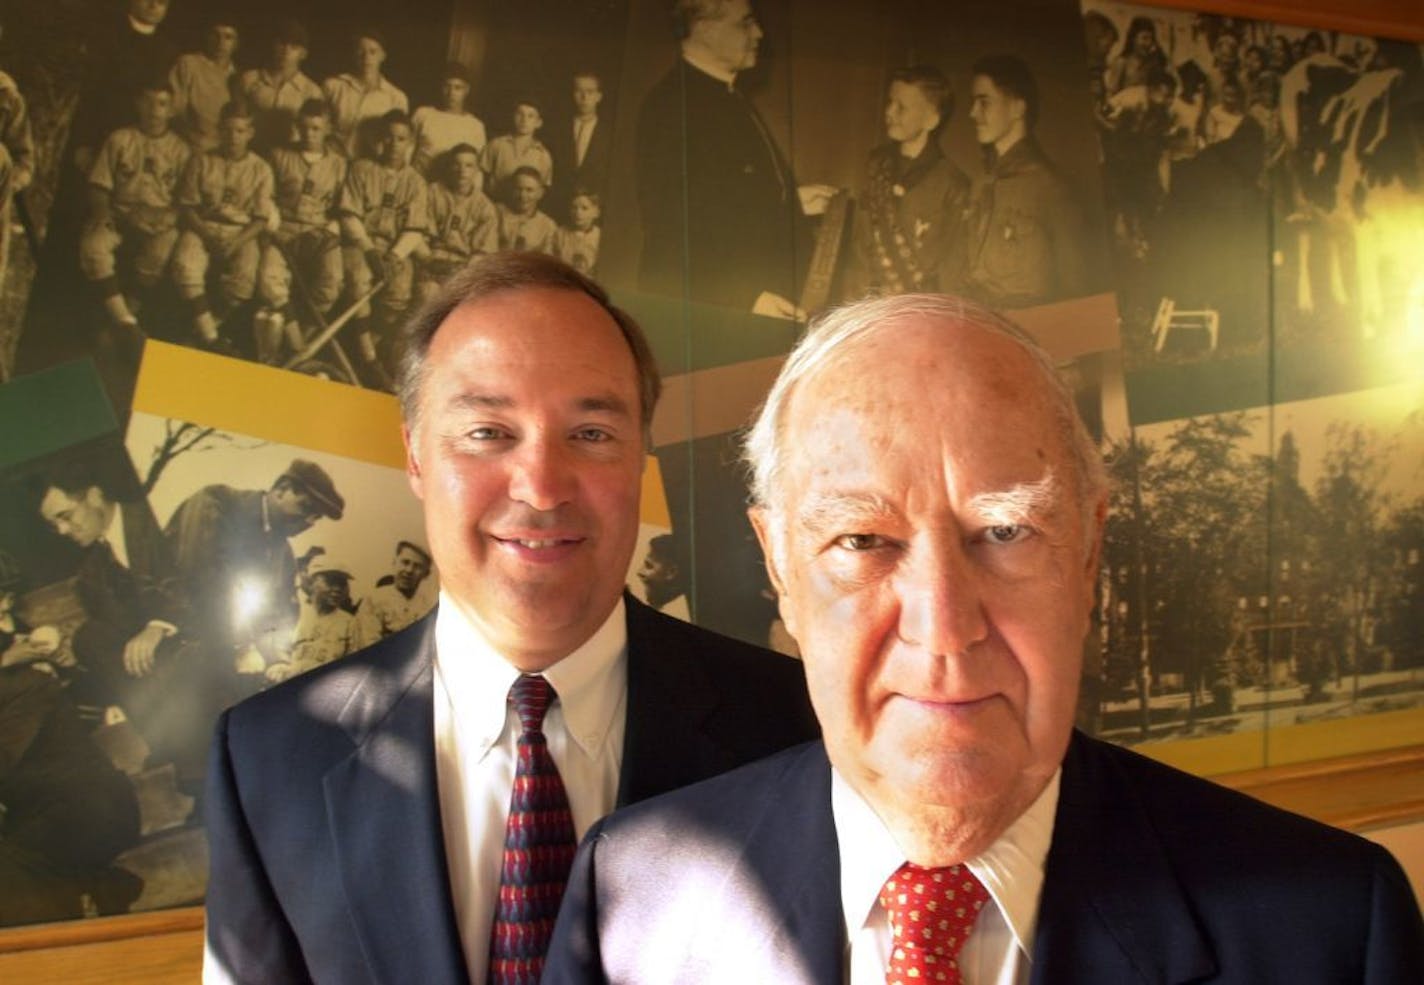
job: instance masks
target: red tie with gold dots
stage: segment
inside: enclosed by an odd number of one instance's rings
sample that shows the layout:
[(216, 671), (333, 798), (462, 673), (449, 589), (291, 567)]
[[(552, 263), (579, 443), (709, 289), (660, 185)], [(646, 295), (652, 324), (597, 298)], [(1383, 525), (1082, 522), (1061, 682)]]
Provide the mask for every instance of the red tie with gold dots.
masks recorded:
[(889, 915), (893, 935), (891, 955), (886, 970), (886, 985), (919, 985), (923, 983), (962, 984), (957, 958), (989, 894), (966, 866), (958, 865), (942, 868), (927, 868), (906, 862), (886, 882), (880, 893), (880, 902)]
[(492, 985), (537, 985), (576, 847), (573, 820), (565, 788), (549, 752), (541, 726), (548, 708), (557, 695), (542, 676), (521, 675), (510, 689), (509, 700), (521, 721), (522, 731), (517, 741), (517, 762), (506, 833), (499, 891), (492, 928), (488, 982)]

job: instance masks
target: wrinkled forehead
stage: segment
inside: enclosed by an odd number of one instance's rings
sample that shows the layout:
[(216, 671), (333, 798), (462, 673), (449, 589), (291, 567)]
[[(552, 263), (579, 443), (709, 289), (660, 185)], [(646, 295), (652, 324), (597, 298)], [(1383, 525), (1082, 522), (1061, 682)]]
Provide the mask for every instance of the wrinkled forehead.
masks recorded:
[(1043, 452), (1054, 462), (1065, 461), (1070, 453), (1062, 424), (1066, 409), (1045, 368), (1016, 340), (1000, 331), (938, 318), (906, 318), (843, 343), (796, 385), (783, 417), (783, 449), (794, 450), (811, 430), (825, 427), (831, 421), (876, 423), (897, 440), (923, 441), (929, 447), (992, 448), (1031, 436), (1052, 442)]

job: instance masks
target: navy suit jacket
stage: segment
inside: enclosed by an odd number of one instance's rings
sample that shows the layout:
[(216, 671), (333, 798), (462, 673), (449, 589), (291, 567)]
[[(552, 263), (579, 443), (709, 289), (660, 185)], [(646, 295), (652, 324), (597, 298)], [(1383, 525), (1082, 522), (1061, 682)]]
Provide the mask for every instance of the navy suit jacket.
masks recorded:
[[(1066, 757), (1032, 953), (1033, 985), (1211, 982), (1399, 985), (1424, 981), (1424, 925), (1404, 875), (1390, 855), (1378, 846), (1081, 735), (1075, 735)], [(637, 983), (762, 982), (823, 985), (845, 981), (846, 932), (840, 904), (839, 857), (830, 804), (830, 771), (822, 743), (816, 742), (612, 815), (590, 830), (577, 857), (543, 979), (544, 985), (599, 982)]]
[[(219, 719), (211, 756), (206, 814), (211, 855), (207, 910), (208, 961), (237, 982), (458, 983), (468, 982), (452, 901), (441, 826), (433, 745), (433, 614), (398, 634), (238, 705)], [(806, 740), (816, 732), (799, 663), (667, 617), (628, 597), (628, 708), (618, 802), (621, 806), (711, 776)]]

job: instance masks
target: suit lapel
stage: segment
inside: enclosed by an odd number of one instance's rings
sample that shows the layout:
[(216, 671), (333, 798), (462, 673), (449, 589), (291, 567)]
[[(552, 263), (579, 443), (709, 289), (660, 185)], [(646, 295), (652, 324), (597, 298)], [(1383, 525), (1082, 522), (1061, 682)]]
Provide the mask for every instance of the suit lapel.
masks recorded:
[(1033, 984), (1040, 985), (1066, 981), (1140, 982), (1164, 985), (1195, 980), (1215, 973), (1216, 963), (1174, 875), (1169, 859), (1130, 783), (1117, 770), (1114, 763), (1097, 751), (1095, 742), (1075, 732), (1064, 765), (1052, 845), (1048, 856), (1033, 952)]
[(737, 765), (704, 726), (718, 698), (714, 683), (689, 649), (692, 643), (679, 632), (680, 624), (625, 595), (628, 627), (628, 681), (626, 727), (617, 805), (621, 807), (715, 774)]
[[(340, 715), (357, 748), (325, 775), (324, 788), (330, 830), (351, 916), (374, 980), (381, 982), (464, 983), (468, 980), (449, 887), (433, 750), (433, 684), (434, 616), (426, 617), (416, 639), (406, 644), (410, 655), (399, 664), (382, 665), (358, 688)], [(411, 927), (420, 928), (419, 941), (412, 941)]]
[[(711, 980), (728, 980), (734, 975), (757, 981), (812, 985), (844, 981), (845, 932), (841, 904), (839, 854), (830, 802), (830, 767), (820, 742), (806, 745), (774, 780), (774, 795), (763, 797), (754, 823), (747, 828), (740, 857), (720, 887), (720, 896), (707, 900), (706, 914), (727, 913), (728, 918), (703, 920), (688, 950), (697, 967), (670, 980), (698, 980), (707, 968), (717, 969)], [(755, 919), (749, 919), (749, 908), (765, 908)]]

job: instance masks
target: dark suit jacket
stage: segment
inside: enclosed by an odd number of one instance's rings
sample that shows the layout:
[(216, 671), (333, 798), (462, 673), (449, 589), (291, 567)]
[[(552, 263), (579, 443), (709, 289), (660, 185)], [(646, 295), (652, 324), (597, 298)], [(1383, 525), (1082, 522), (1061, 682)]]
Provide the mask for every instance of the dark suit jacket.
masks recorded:
[(604, 196), (611, 158), (612, 140), (610, 120), (600, 115), (589, 140), (589, 144), (582, 163), (575, 165), (576, 151), (574, 142), (572, 117), (560, 119), (552, 128), (546, 127), (541, 133), (553, 158), (553, 185), (542, 209), (561, 225), (567, 227), (570, 221), (568, 208), (575, 190), (582, 189)]
[[(208, 947), (237, 982), (456, 983), (468, 981), (450, 893), (436, 785), (432, 689), (433, 615), (375, 645), (238, 705), (219, 720), (210, 762), (207, 814), (211, 862), (207, 909)], [(657, 613), (630, 598), (628, 608), (628, 710), (618, 804), (628, 804), (718, 773), (802, 741), (816, 730), (799, 664)]]
[(807, 247), (809, 227), (802, 220), (794, 175), (750, 100), (680, 58), (665, 77), (651, 89), (642, 105), (636, 131), (636, 182), (643, 234), (639, 286), (642, 291), (750, 310), (760, 291), (771, 290), (795, 302), (798, 275), (798, 247)]
[[(1065, 762), (1032, 955), (1034, 985), (1069, 983), (1290, 983), (1397, 985), (1424, 981), (1424, 925), (1408, 884), (1394, 859), (1380, 847), (1081, 735), (1075, 735)], [(819, 741), (608, 817), (589, 831), (576, 861), (543, 980), (546, 985), (611, 981), (623, 983), (769, 982), (826, 985), (844, 980), (845, 929), (841, 911), (837, 842), (830, 807), (830, 771)]]
[(107, 544), (97, 541), (87, 549), (76, 572), (75, 590), (86, 619), (75, 636), (74, 648), (81, 662), (102, 668), (104, 673), (123, 674), (121, 662), (123, 646), (152, 620), (160, 620), (181, 628), (189, 620), (164, 537), (146, 502), (125, 503), (120, 506), (128, 565), (120, 564)]
[[(265, 492), (217, 484), (204, 487), (183, 500), (169, 519), (165, 530), (176, 568), (192, 601), (194, 624), (217, 646), (231, 651), (223, 655), (230, 657), (240, 648), (275, 633), (284, 633), (296, 623), (298, 611), (294, 582), (297, 569), (286, 535), (270, 526), (264, 513)], [(260, 597), (265, 600), (257, 611), (236, 617), (230, 600), (238, 579), (262, 578)]]

